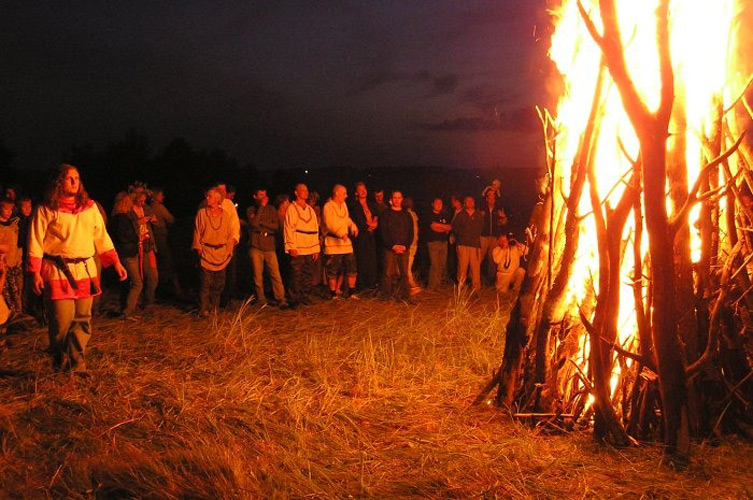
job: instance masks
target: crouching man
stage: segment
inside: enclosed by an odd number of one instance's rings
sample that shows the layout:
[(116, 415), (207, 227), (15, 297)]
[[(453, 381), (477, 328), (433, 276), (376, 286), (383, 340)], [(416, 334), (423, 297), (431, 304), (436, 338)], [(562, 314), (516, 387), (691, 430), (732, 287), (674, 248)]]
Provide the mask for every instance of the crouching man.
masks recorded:
[(492, 252), (493, 260), (497, 267), (495, 284), (497, 292), (506, 294), (511, 291), (516, 294), (520, 291), (521, 285), (525, 276), (525, 271), (520, 265), (521, 257), (526, 256), (527, 247), (505, 234), (498, 236), (498, 247), (494, 248)]

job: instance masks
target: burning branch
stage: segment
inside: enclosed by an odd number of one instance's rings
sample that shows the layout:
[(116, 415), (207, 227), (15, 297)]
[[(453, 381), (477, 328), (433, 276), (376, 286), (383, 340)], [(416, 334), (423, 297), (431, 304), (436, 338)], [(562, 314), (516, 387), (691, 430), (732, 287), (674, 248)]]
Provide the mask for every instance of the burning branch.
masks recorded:
[(722, 280), (719, 293), (712, 312), (708, 339), (706, 349), (700, 358), (686, 369), (686, 376), (690, 379), (698, 374), (712, 359), (715, 354), (718, 341), (718, 336), (719, 330), (718, 325), (723, 306), (726, 300), (731, 285), (730, 274), (732, 266), (742, 247), (742, 242), (738, 242), (728, 257), (722, 275)]
[(725, 161), (738, 150), (745, 136), (744, 131), (738, 138), (733, 145), (724, 152), (713, 159), (701, 168), (699, 175), (688, 195), (686, 202), (670, 221), (670, 228), (671, 234), (676, 233), (680, 226), (686, 222), (689, 213), (693, 205), (704, 198), (698, 196), (698, 192), (703, 182), (703, 178), (707, 174), (709, 170)]

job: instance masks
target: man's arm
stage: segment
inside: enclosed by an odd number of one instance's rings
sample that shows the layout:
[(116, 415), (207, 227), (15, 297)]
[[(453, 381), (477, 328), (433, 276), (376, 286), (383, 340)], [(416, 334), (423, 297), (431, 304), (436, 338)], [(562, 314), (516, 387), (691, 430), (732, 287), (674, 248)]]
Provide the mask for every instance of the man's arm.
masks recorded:
[(279, 218), (277, 212), (274, 208), (267, 204), (262, 211), (261, 217), (259, 217), (260, 221), (259, 221), (261, 228), (267, 231), (272, 232), (277, 232), (280, 227), (280, 223)]
[(93, 238), (95, 249), (100, 258), (101, 263), (103, 267), (115, 266), (116, 270), (120, 276), (119, 268), (120, 262), (113, 243), (106, 229), (104, 220), (98, 209), (93, 209), (94, 221)]
[(413, 243), (413, 242), (417, 240), (416, 228), (414, 222), (413, 216), (409, 213), (406, 212), (406, 221), (409, 221), (409, 237), (405, 246), (410, 247)]
[(162, 213), (163, 211), (162, 216), (163, 218), (165, 223), (169, 226), (174, 224), (176, 220), (175, 218), (167, 208), (163, 205), (161, 205)]
[(200, 210), (196, 215), (195, 219), (193, 235), (192, 246), (191, 248), (195, 251), (200, 255), (202, 248), (201, 241), (202, 227), (203, 225)]
[(297, 225), (298, 218), (296, 210), (291, 203), (285, 214), (284, 231), (284, 247), (286, 252), (293, 256), (297, 256), (297, 246), (296, 241), (297, 239), (295, 230)]
[(390, 218), (386, 212), (380, 217), (379, 228), (381, 233), (383, 245), (390, 250), (395, 244), (394, 237), (390, 225)]

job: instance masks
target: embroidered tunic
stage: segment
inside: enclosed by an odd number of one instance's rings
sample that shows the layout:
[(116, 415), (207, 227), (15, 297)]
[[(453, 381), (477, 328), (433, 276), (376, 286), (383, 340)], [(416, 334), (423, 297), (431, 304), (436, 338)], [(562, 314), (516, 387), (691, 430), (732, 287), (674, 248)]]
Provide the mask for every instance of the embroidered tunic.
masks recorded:
[[(29, 272), (40, 272), (45, 284), (45, 293), (51, 300), (87, 298), (101, 293), (100, 282), (93, 256), (98, 254), (104, 268), (113, 265), (119, 261), (112, 242), (106, 230), (104, 221), (94, 201), (90, 200), (83, 207), (62, 202), (57, 210), (42, 205), (35, 211), (29, 231), (28, 253), (29, 257), (28, 268)], [(59, 257), (66, 260), (65, 264), (77, 286), (71, 283), (64, 270), (48, 257)]]
[(290, 250), (294, 249), (298, 250), (299, 255), (312, 255), (320, 252), (319, 231), (319, 225), (317, 217), (313, 209), (306, 204), (303, 208), (296, 202), (290, 204), (286, 212), (284, 228), (285, 249), (286, 253), (290, 253)]
[(15, 267), (20, 265), (22, 260), (22, 251), (19, 247), (21, 242), (19, 240), (19, 218), (15, 217), (11, 217), (8, 221), (2, 222), (0, 220), (0, 243), (8, 245), (8, 252), (2, 255), (8, 267)]
[(232, 220), (227, 211), (221, 210), (219, 216), (211, 216), (208, 208), (201, 208), (196, 215), (192, 248), (198, 250), (200, 255), (202, 268), (212, 271), (219, 271), (227, 267), (232, 256), (232, 246), (231, 241), (234, 237)]
[(325, 235), (324, 244), (324, 254), (330, 255), (354, 253), (352, 241), (349, 237), (344, 239), (342, 237), (348, 235), (349, 231), (353, 232), (357, 231), (356, 225), (350, 217), (347, 205), (344, 203), (340, 205), (330, 199), (324, 206), (323, 211), (323, 230)]

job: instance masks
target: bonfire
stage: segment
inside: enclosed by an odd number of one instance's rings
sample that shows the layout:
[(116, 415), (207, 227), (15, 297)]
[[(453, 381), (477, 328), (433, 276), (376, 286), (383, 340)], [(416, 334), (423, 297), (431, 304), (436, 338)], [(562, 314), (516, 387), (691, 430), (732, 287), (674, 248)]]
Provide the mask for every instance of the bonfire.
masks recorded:
[(495, 381), (499, 383), (497, 402), (525, 415), (576, 425), (593, 425), (596, 438), (620, 445), (656, 438), (663, 441), (675, 464), (687, 463), (692, 439), (736, 432), (751, 436), (753, 386), (750, 342), (751, 268), (750, 142), (744, 135), (752, 113), (745, 96), (750, 86), (737, 45), (745, 33), (744, 1), (697, 1), (565, 0), (553, 11), (556, 27), (549, 54), (561, 78), (562, 96), (554, 110), (541, 110), (549, 181), (544, 190), (536, 221), (538, 234), (527, 278), (509, 324), (504, 359)]

